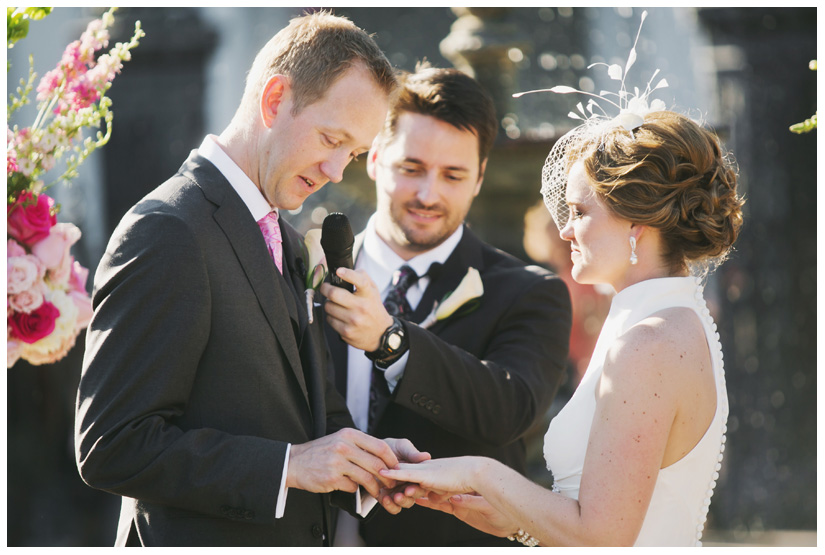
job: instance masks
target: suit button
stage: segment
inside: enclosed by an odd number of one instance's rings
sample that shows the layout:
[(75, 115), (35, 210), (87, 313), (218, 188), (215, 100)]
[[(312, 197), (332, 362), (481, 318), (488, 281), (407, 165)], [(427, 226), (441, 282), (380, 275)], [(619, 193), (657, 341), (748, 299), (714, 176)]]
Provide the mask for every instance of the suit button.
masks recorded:
[(229, 506), (225, 505), (224, 505), (220, 507), (220, 513), (225, 516), (228, 516), (230, 513), (231, 509)]
[(412, 402), (414, 403), (418, 403), (418, 401), (421, 395), (418, 393), (414, 393), (411, 398)]
[(311, 533), (313, 537), (318, 538), (322, 538), (323, 536), (323, 531), (322, 527), (318, 524), (314, 524), (311, 529)]
[(425, 407), (429, 410), (432, 410), (434, 405), (435, 405), (434, 401), (430, 400), (426, 403)]
[(441, 409), (440, 405), (435, 405), (432, 410), (433, 413), (437, 415), (440, 411)]
[(246, 510), (243, 515), (244, 519), (248, 520), (252, 520), (255, 516), (255, 512), (251, 510)]

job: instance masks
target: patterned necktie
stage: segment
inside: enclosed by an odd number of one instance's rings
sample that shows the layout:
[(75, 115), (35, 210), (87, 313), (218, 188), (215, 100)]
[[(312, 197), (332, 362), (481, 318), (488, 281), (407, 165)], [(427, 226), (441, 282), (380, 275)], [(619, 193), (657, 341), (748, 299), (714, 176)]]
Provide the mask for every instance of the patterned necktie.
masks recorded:
[(392, 287), (388, 293), (384, 301), (384, 305), (388, 312), (392, 316), (397, 316), (406, 320), (411, 316), (412, 310), (406, 298), (407, 290), (418, 281), (419, 277), (411, 267), (405, 265), (394, 272), (392, 280)]
[(262, 232), (268, 248), (278, 270), (283, 274), (282, 263), (282, 237), (280, 227), (278, 223), (278, 212), (272, 211), (257, 222)]
[[(392, 286), (385, 298), (384, 305), (390, 315), (399, 317), (405, 320), (409, 319), (413, 312), (406, 298), (407, 290), (418, 281), (419, 277), (411, 267), (404, 265), (393, 273)], [(383, 371), (379, 369), (373, 364), (370, 384), (368, 418), (368, 430), (373, 428), (380, 406), (390, 398), (390, 392)]]

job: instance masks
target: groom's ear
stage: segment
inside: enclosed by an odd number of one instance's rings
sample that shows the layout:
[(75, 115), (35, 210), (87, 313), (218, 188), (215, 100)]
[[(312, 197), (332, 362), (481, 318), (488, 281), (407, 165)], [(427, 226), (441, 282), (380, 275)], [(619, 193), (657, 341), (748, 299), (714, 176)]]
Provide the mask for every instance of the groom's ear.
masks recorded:
[(378, 136), (373, 141), (373, 142), (369, 151), (367, 155), (367, 172), (369, 177), (373, 180), (375, 180), (375, 167), (377, 159), (378, 151)]
[(261, 120), (267, 128), (271, 128), (279, 111), (286, 109), (286, 105), (290, 103), (285, 101), (289, 95), (290, 88), (289, 79), (284, 75), (280, 74), (276, 74), (268, 80), (261, 94), (260, 105), (260, 110)]

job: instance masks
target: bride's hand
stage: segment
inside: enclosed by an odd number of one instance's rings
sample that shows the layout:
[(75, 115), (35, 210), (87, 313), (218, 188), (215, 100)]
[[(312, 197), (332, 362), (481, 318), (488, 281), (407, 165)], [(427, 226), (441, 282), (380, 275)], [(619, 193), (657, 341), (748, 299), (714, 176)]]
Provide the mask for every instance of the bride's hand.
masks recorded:
[(472, 494), (464, 494), (447, 497), (431, 494), (430, 496), (416, 500), (416, 504), (453, 515), (464, 522), (483, 532), (500, 537), (505, 537), (517, 532), (518, 526), (505, 515), (497, 510), (481, 496)]
[(418, 483), (424, 490), (446, 493), (466, 493), (475, 491), (471, 480), (482, 471), (485, 459), (480, 457), (458, 457), (423, 461), (415, 464), (400, 463), (397, 468), (379, 471), (382, 476), (402, 482)]

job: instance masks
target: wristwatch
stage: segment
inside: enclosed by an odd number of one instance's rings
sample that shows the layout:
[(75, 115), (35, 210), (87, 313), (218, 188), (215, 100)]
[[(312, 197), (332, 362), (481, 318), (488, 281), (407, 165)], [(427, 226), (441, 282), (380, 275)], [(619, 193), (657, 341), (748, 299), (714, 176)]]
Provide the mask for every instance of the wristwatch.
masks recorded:
[(399, 359), (409, 348), (409, 342), (403, 321), (397, 317), (393, 317), (393, 324), (386, 329), (381, 338), (378, 349), (364, 353), (380, 369), (384, 370)]

